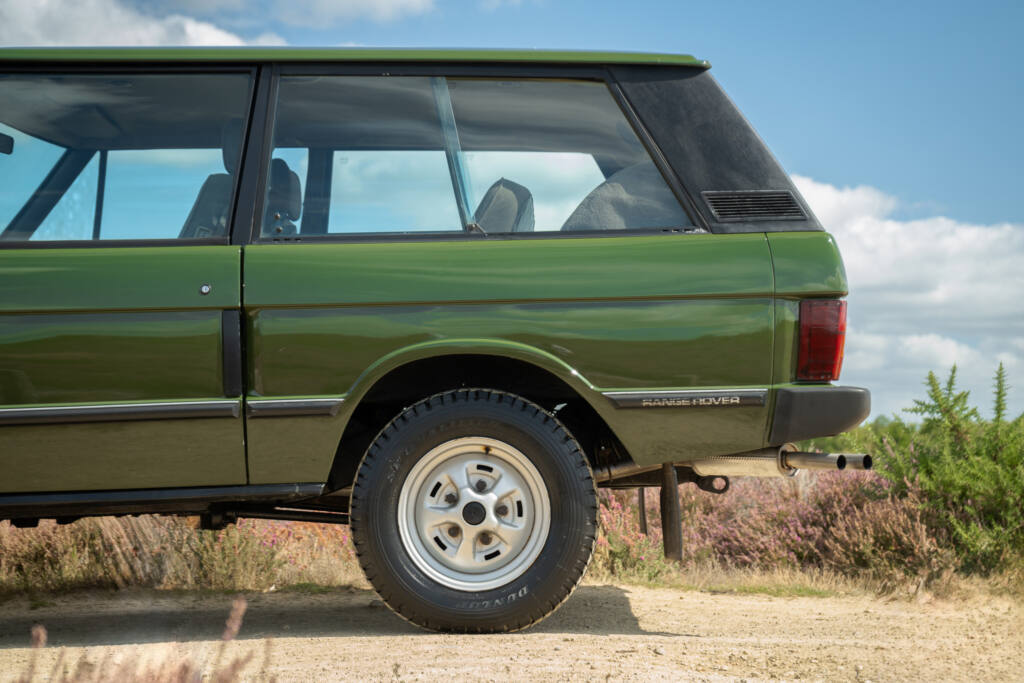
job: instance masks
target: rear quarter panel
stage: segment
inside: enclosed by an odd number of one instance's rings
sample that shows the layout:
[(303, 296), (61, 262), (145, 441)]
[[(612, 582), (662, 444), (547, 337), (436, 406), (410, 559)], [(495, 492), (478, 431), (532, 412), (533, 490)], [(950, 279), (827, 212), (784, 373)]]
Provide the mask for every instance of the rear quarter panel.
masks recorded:
[[(651, 236), (359, 243), (258, 244), (245, 251), (245, 304), (249, 330), (250, 396), (279, 398), (315, 396), (359, 397), (377, 366), (431, 354), (460, 353), (469, 345), (490, 346), (513, 345), (540, 366), (550, 365), (602, 415), (639, 463), (652, 463), (759, 447), (764, 439), (768, 407), (616, 409), (601, 391), (768, 387), (772, 376), (773, 277), (766, 235), (671, 235)], [(342, 428), (356, 401), (350, 399), (335, 420), (323, 420), (312, 436), (308, 417), (249, 421), (250, 483), (308, 480), (315, 472), (326, 478)], [(303, 432), (312, 438), (305, 453), (281, 453), (274, 444), (300, 442)]]

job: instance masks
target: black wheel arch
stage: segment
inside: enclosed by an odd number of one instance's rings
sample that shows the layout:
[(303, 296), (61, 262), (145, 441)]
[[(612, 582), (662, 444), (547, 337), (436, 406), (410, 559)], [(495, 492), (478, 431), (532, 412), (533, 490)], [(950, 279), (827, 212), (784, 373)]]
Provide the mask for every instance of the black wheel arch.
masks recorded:
[(409, 362), (392, 370), (378, 379), (362, 397), (348, 421), (337, 448), (328, 479), (328, 491), (336, 491), (351, 486), (364, 453), (378, 433), (401, 411), (423, 399), (445, 391), (471, 387), (484, 387), (520, 396), (555, 414), (581, 446), (593, 468), (602, 459), (620, 460), (628, 456), (626, 450), (600, 415), (575, 389), (546, 369), (524, 360), (485, 354), (449, 354)]

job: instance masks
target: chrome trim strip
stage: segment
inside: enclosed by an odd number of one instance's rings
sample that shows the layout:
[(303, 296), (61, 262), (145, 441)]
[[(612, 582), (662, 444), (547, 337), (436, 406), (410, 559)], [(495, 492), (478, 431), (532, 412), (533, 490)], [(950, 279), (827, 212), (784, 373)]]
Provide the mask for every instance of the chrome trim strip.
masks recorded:
[(310, 416), (336, 416), (345, 399), (333, 398), (314, 398), (310, 399), (246, 399), (246, 414), (250, 417)]
[(721, 389), (687, 390), (637, 391), (615, 391), (602, 393), (618, 408), (690, 408), (713, 407), (760, 406), (766, 403), (768, 389)]
[(25, 408), (0, 408), (0, 425), (100, 422), (227, 417), (239, 417), (241, 400), (237, 399), (221, 400), (85, 405), (52, 406)]

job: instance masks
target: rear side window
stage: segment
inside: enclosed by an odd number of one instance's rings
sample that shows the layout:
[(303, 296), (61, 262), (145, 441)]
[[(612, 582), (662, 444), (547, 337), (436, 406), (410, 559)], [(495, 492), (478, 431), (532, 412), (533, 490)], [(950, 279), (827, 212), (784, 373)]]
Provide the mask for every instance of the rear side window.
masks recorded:
[(0, 240), (11, 242), (44, 241), (188, 239), (226, 239), (250, 90), (249, 74), (0, 75), (0, 139), (11, 151), (0, 156)]
[(262, 232), (264, 238), (286, 238), (290, 235), (485, 232), (489, 234), (670, 229), (686, 228), (692, 224), (604, 84), (584, 81), (525, 79), (507, 80), (429, 77), (325, 76), (281, 78)]

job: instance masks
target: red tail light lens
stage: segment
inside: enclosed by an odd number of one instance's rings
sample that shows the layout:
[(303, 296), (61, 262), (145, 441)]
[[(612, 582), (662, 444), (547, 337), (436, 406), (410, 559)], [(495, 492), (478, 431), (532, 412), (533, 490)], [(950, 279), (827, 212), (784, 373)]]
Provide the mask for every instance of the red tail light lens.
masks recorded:
[(797, 380), (822, 381), (831, 381), (838, 380), (842, 364), (846, 329), (846, 301), (820, 299), (802, 301), (800, 307), (800, 337), (797, 376)]

